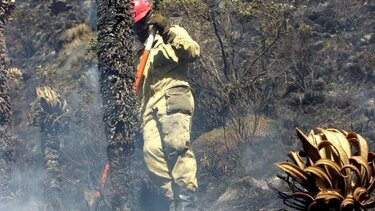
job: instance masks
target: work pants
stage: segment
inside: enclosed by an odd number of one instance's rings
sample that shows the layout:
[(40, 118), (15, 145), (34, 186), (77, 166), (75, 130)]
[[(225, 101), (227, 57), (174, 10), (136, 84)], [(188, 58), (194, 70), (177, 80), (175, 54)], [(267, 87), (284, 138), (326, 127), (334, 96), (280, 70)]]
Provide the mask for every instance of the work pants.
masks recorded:
[(153, 119), (148, 121), (144, 126), (143, 130), (144, 146), (144, 159), (152, 181), (158, 186), (165, 191), (165, 195), (170, 201), (174, 199), (173, 194), (173, 186), (178, 185), (191, 191), (195, 192), (198, 186), (196, 177), (197, 167), (195, 157), (190, 145), (191, 115), (176, 112), (172, 114), (155, 114)]

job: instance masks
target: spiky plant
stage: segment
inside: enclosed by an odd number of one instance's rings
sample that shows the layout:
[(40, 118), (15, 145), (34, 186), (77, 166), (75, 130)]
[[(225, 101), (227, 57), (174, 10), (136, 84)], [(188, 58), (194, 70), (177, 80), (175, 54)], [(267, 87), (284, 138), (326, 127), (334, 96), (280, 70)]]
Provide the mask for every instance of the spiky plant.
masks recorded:
[(367, 141), (360, 135), (353, 132), (340, 131), (336, 129), (318, 129), (310, 132), (307, 136), (297, 128), (297, 133), (299, 138), (302, 143), (303, 150), (299, 151), (290, 151), (289, 156), (293, 162), (281, 162), (276, 165), (288, 174), (289, 178), (284, 178), (289, 184), (293, 192), (291, 197), (283, 195), (286, 199), (293, 199), (289, 205), (301, 210), (365, 210), (375, 207), (375, 198), (370, 196), (375, 187), (375, 153), (369, 151)]
[(6, 25), (11, 15), (11, 12), (15, 9), (14, 0), (0, 0), (0, 209), (3, 209), (6, 205), (13, 198), (11, 180), (12, 167), (13, 167), (15, 160), (15, 144), (13, 140), (7, 135), (7, 131), (10, 123), (11, 117), (11, 109), (10, 94), (8, 77), (7, 72), (8, 67), (9, 63), (6, 53), (6, 43), (4, 33), (6, 29)]
[(67, 114), (67, 104), (65, 100), (49, 87), (36, 87), (36, 100), (33, 105), (33, 125), (40, 126), (42, 134), (42, 146), (45, 163), (48, 175), (49, 176), (45, 192), (46, 198), (53, 210), (62, 210), (61, 181), (60, 145), (59, 134), (65, 131), (68, 125), (69, 118)]
[(108, 142), (107, 153), (110, 165), (110, 173), (111, 185), (110, 189), (111, 199), (111, 203), (114, 210), (120, 209), (128, 204), (131, 190), (130, 183), (131, 182), (129, 168), (130, 155), (133, 154), (135, 146), (134, 141), (137, 122), (137, 109), (135, 105), (136, 100), (131, 88), (134, 81), (134, 76), (135, 72), (132, 53), (133, 39), (131, 35), (132, 15), (131, 4), (132, 0), (120, 0), (116, 1), (104, 0), (98, 0), (98, 26), (97, 43), (98, 65), (100, 73), (100, 78), (101, 90), (103, 101), (103, 118), (105, 125), (105, 131)]

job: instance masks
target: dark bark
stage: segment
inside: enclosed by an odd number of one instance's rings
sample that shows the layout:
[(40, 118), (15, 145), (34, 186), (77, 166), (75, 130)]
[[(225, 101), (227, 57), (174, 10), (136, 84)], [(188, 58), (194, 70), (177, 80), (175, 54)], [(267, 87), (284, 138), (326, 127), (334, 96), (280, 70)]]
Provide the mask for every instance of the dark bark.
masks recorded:
[(45, 199), (50, 205), (51, 210), (57, 210), (55, 211), (63, 210), (62, 196), (61, 187), (61, 178), (62, 180), (61, 174), (60, 151), (60, 141), (56, 132), (51, 133), (46, 130), (42, 135), (42, 148), (47, 172), (48, 176), (48, 179), (45, 185)]
[(0, 209), (6, 206), (6, 204), (10, 202), (13, 197), (13, 190), (11, 180), (12, 169), (14, 165), (15, 161), (15, 147), (14, 141), (7, 135), (7, 131), (10, 123), (11, 117), (11, 112), (10, 93), (7, 74), (8, 65), (9, 63), (6, 51), (6, 44), (4, 34), (5, 29), (6, 31), (6, 24), (14, 8), (14, 4), (9, 1), (4, 0), (0, 2)]
[(58, 117), (57, 112), (55, 115), (51, 115), (44, 112), (45, 115), (43, 119), (43, 123), (41, 124), (42, 140), (42, 148), (45, 164), (47, 175), (47, 179), (45, 183), (45, 187), (44, 193), (46, 202), (49, 204), (48, 209), (56, 211), (64, 210), (62, 200), (62, 192), (61, 181), (62, 179), (60, 155), (60, 142), (59, 135), (64, 131), (60, 128), (64, 128), (60, 122), (54, 123)]
[(67, 113), (68, 110), (66, 101), (53, 90), (49, 87), (38, 87), (36, 90), (37, 100), (32, 106), (33, 111), (31, 117), (33, 117), (33, 122), (34, 126), (40, 126), (42, 135), (41, 138), (41, 142), (47, 176), (44, 189), (45, 200), (48, 205), (48, 210), (58, 211), (65, 210), (63, 206), (62, 184), (62, 178), (60, 142), (60, 135), (67, 131), (69, 123), (69, 117)]
[(133, 153), (135, 146), (134, 142), (137, 122), (137, 118), (135, 102), (135, 97), (131, 88), (134, 81), (134, 75), (135, 71), (133, 61), (132, 51), (133, 39), (131, 36), (132, 14), (130, 7), (131, 5), (131, 0), (121, 0), (117, 1), (101, 0), (98, 3), (98, 35), (97, 39), (98, 43), (98, 65), (100, 73), (101, 93), (102, 93), (104, 114), (103, 119), (105, 123), (105, 131), (108, 142), (107, 153), (110, 164), (111, 194), (111, 203), (114, 210), (122, 209), (129, 204), (131, 191), (130, 186), (131, 179), (129, 170), (130, 157)]

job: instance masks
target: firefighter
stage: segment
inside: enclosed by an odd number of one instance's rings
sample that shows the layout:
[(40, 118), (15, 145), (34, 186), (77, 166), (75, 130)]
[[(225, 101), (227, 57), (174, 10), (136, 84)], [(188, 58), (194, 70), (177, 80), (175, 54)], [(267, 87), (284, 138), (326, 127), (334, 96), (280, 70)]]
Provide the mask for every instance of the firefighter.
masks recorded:
[(169, 210), (196, 210), (194, 195), (198, 187), (196, 175), (197, 169), (196, 160), (190, 145), (190, 138), (191, 122), (194, 109), (194, 100), (188, 80), (188, 64), (196, 60), (200, 54), (200, 47), (189, 35), (185, 29), (177, 25), (171, 25), (166, 18), (159, 14), (152, 14), (151, 9), (152, 5), (145, 0), (133, 0), (134, 6), (134, 21), (133, 28), (141, 42), (145, 42), (150, 32), (150, 26), (156, 28), (157, 32), (144, 70), (142, 80), (136, 94), (141, 97), (141, 106), (140, 110), (142, 123), (142, 130), (144, 142), (144, 160), (151, 178), (154, 183), (164, 191), (166, 197), (170, 203)]

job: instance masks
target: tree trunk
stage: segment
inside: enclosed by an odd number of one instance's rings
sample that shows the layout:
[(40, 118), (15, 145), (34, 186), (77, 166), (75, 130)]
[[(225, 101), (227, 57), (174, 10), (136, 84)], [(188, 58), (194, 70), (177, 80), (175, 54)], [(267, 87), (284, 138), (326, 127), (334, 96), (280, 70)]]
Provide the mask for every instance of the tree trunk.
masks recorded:
[(44, 188), (45, 200), (48, 205), (48, 210), (59, 211), (64, 209), (62, 199), (62, 190), (61, 183), (62, 179), (60, 151), (60, 135), (68, 130), (69, 118), (67, 114), (67, 102), (56, 92), (52, 88), (43, 86), (43, 87), (36, 87), (36, 100), (33, 104), (32, 110), (33, 124), (40, 126), (42, 135), (41, 140), (42, 150), (44, 158), (47, 177)]
[(60, 152), (60, 141), (56, 132), (51, 133), (47, 131), (53, 131), (51, 130), (44, 130), (42, 136), (42, 148), (46, 167), (48, 176), (48, 179), (46, 184), (45, 197), (47, 201), (50, 205), (51, 210), (60, 211), (58, 210), (63, 210), (62, 196), (61, 189), (61, 179), (62, 179), (61, 175)]
[(10, 123), (11, 117), (11, 111), (10, 96), (7, 72), (8, 65), (9, 63), (6, 52), (6, 44), (5, 40), (4, 33), (6, 26), (7, 21), (10, 16), (11, 12), (14, 8), (14, 4), (9, 1), (3, 0), (0, 3), (0, 209), (5, 207), (7, 203), (9, 203), (13, 197), (12, 190), (11, 179), (12, 167), (14, 166), (15, 158), (15, 148), (13, 140), (7, 135), (7, 131)]
[(98, 59), (98, 65), (100, 73), (101, 92), (103, 99), (103, 108), (104, 110), (103, 119), (105, 123), (105, 131), (108, 142), (107, 153), (110, 164), (111, 198), (111, 203), (114, 210), (120, 210), (129, 205), (129, 200), (131, 191), (130, 184), (130, 175), (129, 170), (130, 157), (133, 153), (135, 147), (134, 143), (137, 118), (135, 102), (135, 98), (131, 88), (134, 81), (134, 71), (132, 52), (133, 38), (131, 37), (132, 13), (130, 8), (132, 0), (120, 0), (116, 1), (106, 0), (98, 0), (98, 35), (97, 39)]

